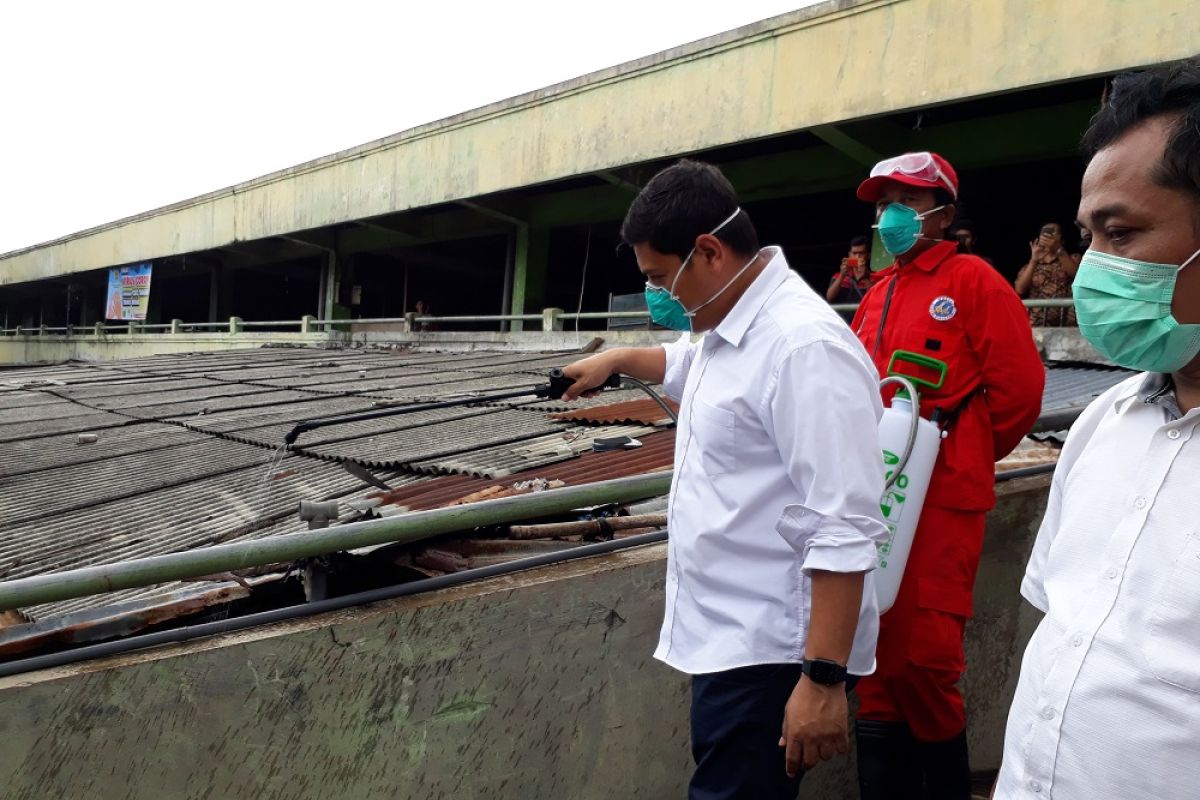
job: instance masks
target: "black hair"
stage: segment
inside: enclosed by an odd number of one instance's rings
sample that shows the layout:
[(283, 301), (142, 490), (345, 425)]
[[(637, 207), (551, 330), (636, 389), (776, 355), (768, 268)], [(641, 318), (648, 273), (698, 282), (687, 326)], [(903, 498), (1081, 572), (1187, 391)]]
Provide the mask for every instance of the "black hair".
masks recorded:
[(864, 235), (857, 235), (850, 240), (849, 247), (852, 248), (862, 246), (869, 246), (871, 241), (869, 237)]
[(1086, 161), (1148, 119), (1163, 116), (1176, 116), (1154, 179), (1159, 185), (1193, 194), (1200, 200), (1200, 57), (1193, 58), (1139, 72), (1122, 73), (1113, 79), (1101, 108), (1092, 119), (1081, 142)]
[(971, 220), (963, 218), (954, 222), (951, 228), (951, 232), (966, 231), (977, 237), (977, 229), (975, 223)]
[(953, 206), (957, 208), (957, 201), (954, 195), (946, 189), (939, 186), (934, 188), (935, 203), (939, 206)]
[[(675, 255), (684, 260), (693, 248), (696, 238), (711, 231), (739, 207), (737, 195), (727, 178), (714, 165), (685, 158), (657, 173), (636, 196), (624, 219), (619, 234), (626, 245), (647, 244), (657, 252)], [(715, 235), (739, 255), (751, 255), (760, 249), (757, 234), (747, 212), (743, 210)]]

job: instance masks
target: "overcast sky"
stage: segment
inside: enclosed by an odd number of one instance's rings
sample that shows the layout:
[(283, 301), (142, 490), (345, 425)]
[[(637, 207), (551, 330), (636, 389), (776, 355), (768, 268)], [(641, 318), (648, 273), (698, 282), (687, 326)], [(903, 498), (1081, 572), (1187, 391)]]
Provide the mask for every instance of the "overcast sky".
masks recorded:
[(808, 5), (817, 0), (742, 0), (720, 3), (645, 0), (472, 2), (413, 2), (226, 0), (186, 3), (125, 0), (6, 3), (0, 13), (5, 43), (0, 49), (0, 254), (187, 198), (479, 106)]

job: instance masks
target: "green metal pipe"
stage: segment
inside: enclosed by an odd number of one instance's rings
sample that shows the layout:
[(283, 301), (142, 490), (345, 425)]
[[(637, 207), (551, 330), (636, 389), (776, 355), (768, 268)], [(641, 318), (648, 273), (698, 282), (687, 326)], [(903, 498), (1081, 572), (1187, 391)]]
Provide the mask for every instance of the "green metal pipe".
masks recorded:
[(631, 502), (668, 493), (673, 473), (666, 471), (504, 498), (309, 531), (264, 538), (0, 582), (0, 610), (7, 610), (247, 568), (286, 562), (356, 548), (393, 543), (409, 543), (481, 526), (521, 521), (595, 505)]

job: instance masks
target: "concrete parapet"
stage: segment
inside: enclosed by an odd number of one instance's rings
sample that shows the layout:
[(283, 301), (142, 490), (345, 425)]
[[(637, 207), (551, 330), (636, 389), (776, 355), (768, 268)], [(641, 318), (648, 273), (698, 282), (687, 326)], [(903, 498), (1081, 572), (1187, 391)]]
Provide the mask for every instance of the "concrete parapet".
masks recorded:
[[(682, 797), (689, 773), (688, 680), (651, 659), (661, 618), (666, 545), (655, 545), (335, 613), (0, 681), (0, 782), (9, 800), (51, 797), (101, 797), (119, 800), (201, 796), (213, 791), (233, 800), (414, 797), (542, 798)], [(1037, 615), (1019, 599), (1018, 586), (1047, 494), (1048, 476), (1002, 483), (997, 508), (991, 513), (967, 647), (969, 668), (965, 680), (974, 768), (998, 767), (1004, 722), (1023, 648)], [(823, 765), (805, 778), (801, 799), (849, 800), (858, 796), (850, 757)]]

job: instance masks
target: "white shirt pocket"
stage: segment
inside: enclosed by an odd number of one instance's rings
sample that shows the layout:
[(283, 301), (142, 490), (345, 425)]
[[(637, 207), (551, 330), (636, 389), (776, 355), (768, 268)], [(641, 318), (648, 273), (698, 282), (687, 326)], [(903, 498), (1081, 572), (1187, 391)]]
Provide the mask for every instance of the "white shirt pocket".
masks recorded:
[(710, 479), (737, 471), (738, 462), (736, 448), (737, 433), (736, 426), (737, 415), (733, 411), (714, 406), (698, 399), (693, 403), (692, 432), (698, 446), (701, 463), (706, 476)]
[(1183, 548), (1161, 586), (1152, 606), (1143, 647), (1143, 653), (1152, 671), (1160, 681), (1196, 693), (1200, 693), (1200, 535), (1194, 533), (1189, 535)]

